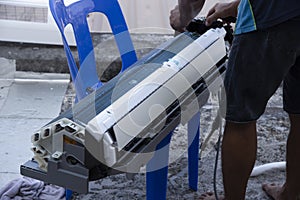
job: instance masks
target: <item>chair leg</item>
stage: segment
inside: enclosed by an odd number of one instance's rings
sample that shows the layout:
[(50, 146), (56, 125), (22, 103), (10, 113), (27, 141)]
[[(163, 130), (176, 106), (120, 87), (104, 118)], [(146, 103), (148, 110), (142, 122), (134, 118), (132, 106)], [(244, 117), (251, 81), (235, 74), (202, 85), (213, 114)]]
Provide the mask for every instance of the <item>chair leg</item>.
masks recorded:
[(158, 144), (157, 149), (158, 151), (155, 152), (153, 157), (148, 163), (146, 167), (147, 171), (146, 178), (146, 192), (147, 200), (164, 200), (166, 199), (167, 187), (168, 165), (169, 153), (169, 145), (173, 132), (171, 132)]
[(71, 200), (72, 195), (72, 191), (68, 189), (67, 188), (65, 192), (66, 198), (66, 200)]
[(191, 190), (197, 191), (198, 183), (198, 170), (199, 150), (199, 139), (200, 117), (200, 113), (197, 113), (188, 123), (188, 142), (189, 146), (188, 147), (188, 166), (189, 182), (189, 186)]

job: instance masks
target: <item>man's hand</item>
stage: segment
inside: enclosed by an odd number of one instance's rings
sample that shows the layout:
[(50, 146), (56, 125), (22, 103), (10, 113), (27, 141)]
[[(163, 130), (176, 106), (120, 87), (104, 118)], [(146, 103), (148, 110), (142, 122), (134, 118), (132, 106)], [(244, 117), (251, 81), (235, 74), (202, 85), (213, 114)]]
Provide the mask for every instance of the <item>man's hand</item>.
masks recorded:
[(173, 29), (180, 32), (183, 32), (185, 28), (191, 21), (201, 10), (205, 1), (206, 0), (178, 0), (178, 5), (171, 11), (170, 16), (170, 24)]
[(213, 21), (215, 21), (219, 18), (225, 18), (231, 16), (236, 17), (237, 15), (237, 10), (240, 0), (235, 0), (235, 1), (228, 3), (218, 3), (213, 6), (209, 11), (206, 17), (206, 24), (207, 26), (211, 25)]
[(172, 11), (171, 9), (169, 20), (170, 20), (170, 24), (173, 29), (179, 32), (183, 32), (185, 27), (187, 26), (186, 22), (182, 22), (181, 19), (180, 12), (178, 4)]

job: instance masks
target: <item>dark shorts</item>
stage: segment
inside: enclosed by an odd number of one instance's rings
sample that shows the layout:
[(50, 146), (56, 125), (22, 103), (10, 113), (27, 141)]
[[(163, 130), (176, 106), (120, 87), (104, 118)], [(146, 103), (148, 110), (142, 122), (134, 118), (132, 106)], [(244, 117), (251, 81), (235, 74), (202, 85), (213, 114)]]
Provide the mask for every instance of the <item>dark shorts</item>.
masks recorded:
[(300, 18), (298, 17), (265, 30), (261, 30), (235, 36), (231, 50), (228, 63), (228, 67), (225, 78), (226, 104), (226, 120), (236, 122), (247, 122), (257, 120), (263, 114), (268, 101), (283, 81), (283, 92), (284, 110), (291, 114), (300, 114)]

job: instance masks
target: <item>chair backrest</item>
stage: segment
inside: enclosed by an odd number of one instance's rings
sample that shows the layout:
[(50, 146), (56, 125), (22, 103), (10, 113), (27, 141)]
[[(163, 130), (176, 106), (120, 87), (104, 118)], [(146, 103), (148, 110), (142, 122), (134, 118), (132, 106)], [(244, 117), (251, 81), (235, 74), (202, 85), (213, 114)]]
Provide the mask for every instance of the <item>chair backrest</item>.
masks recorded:
[[(66, 7), (63, 0), (49, 0), (50, 9), (54, 19), (61, 33), (71, 75), (75, 88), (78, 101), (83, 98), (92, 91), (103, 84), (99, 80), (97, 73), (95, 58), (92, 41), (87, 20), (88, 14), (94, 12), (101, 12), (107, 17), (112, 31), (115, 37), (115, 39), (122, 61), (122, 71), (134, 63), (137, 59), (136, 55), (121, 8), (117, 0), (79, 0), (67, 6)], [(77, 46), (80, 64), (80, 71), (77, 66), (65, 36), (64, 34), (64, 30), (68, 23), (72, 25)]]

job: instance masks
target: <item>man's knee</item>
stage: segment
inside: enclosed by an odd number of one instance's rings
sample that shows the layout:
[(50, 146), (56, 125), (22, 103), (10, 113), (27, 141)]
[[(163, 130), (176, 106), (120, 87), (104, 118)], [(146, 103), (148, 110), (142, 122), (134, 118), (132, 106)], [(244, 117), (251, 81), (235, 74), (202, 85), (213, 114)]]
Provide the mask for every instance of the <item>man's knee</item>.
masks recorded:
[(226, 128), (233, 129), (237, 129), (244, 130), (256, 128), (256, 121), (244, 122), (242, 123), (238, 122), (226, 121)]
[(290, 120), (291, 126), (296, 128), (299, 129), (300, 129), (300, 114), (289, 114), (289, 118)]

